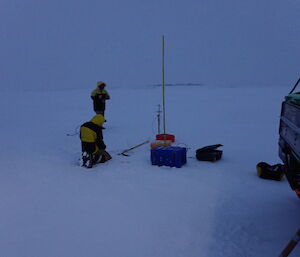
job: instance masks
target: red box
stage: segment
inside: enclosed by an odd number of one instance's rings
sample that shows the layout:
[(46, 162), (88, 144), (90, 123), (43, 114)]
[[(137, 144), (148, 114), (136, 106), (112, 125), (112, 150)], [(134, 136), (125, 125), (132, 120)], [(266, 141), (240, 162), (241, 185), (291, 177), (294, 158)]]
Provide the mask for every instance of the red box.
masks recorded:
[(173, 142), (175, 141), (175, 136), (171, 134), (157, 134), (156, 136), (156, 140), (169, 140)]

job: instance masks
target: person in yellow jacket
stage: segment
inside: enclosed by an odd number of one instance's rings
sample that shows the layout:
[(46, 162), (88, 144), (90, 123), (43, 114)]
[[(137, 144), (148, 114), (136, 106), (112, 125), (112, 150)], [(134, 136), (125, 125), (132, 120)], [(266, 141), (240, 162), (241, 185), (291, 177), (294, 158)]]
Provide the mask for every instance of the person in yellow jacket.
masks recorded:
[(101, 157), (100, 163), (106, 162), (112, 158), (109, 153), (105, 151), (106, 146), (103, 140), (102, 126), (105, 120), (102, 114), (96, 114), (90, 121), (86, 122), (80, 126), (80, 136), (82, 151), (82, 166), (89, 168), (96, 164)]
[(98, 80), (96, 89), (94, 89), (91, 93), (91, 97), (93, 101), (93, 107), (96, 114), (101, 114), (104, 116), (105, 109), (106, 105), (106, 100), (108, 100), (110, 99), (110, 95), (108, 94), (107, 90), (103, 89), (106, 87), (106, 83), (99, 81)]

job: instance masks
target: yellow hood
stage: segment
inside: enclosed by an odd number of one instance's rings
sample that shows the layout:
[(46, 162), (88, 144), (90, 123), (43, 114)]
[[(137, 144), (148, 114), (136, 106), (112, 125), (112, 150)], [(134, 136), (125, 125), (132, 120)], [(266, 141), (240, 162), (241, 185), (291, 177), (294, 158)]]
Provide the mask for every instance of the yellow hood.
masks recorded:
[(102, 126), (105, 121), (104, 117), (102, 117), (104, 116), (100, 114), (96, 114), (91, 120), (91, 122), (92, 122), (97, 125), (100, 126)]

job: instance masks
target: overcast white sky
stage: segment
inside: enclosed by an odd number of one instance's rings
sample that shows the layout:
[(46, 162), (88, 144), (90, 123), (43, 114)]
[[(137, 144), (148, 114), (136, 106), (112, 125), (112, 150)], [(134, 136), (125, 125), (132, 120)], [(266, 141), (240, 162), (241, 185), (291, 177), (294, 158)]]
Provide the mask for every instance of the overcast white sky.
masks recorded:
[(266, 84), (293, 84), (300, 75), (300, 41), (300, 0), (184, 0), (99, 0), (0, 0), (0, 88), (25, 89), (87, 88), (89, 90), (94, 87), (97, 80), (104, 80), (113, 87), (122, 87), (161, 83), (161, 37), (164, 33), (166, 40), (166, 83), (204, 83), (210, 85), (236, 85), (245, 84), (249, 85)]

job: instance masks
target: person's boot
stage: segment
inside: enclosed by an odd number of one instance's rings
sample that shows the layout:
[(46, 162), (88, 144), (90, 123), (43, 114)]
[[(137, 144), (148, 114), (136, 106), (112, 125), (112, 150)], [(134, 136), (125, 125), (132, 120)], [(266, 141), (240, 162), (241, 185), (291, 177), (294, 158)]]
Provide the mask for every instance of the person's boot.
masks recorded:
[(101, 159), (100, 159), (99, 163), (105, 163), (106, 161), (106, 157), (105, 159), (104, 155), (101, 155)]
[(82, 166), (84, 166), (85, 168), (87, 161), (87, 153), (86, 152), (82, 152)]
[(94, 154), (93, 157), (93, 164), (95, 164), (99, 161), (100, 155), (101, 154)]
[(112, 157), (108, 152), (104, 151), (104, 155), (107, 161), (111, 159), (112, 159)]
[(101, 151), (101, 155), (102, 153), (100, 163), (103, 163), (113, 158), (111, 156), (108, 152), (107, 153), (105, 150)]
[(86, 166), (84, 167), (91, 168), (93, 167), (93, 159), (92, 154), (88, 154), (87, 159)]

